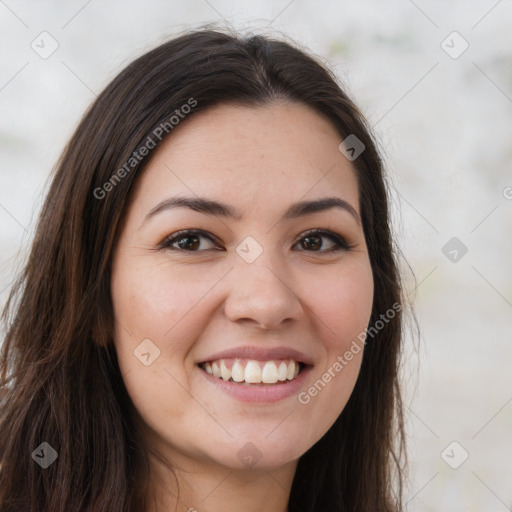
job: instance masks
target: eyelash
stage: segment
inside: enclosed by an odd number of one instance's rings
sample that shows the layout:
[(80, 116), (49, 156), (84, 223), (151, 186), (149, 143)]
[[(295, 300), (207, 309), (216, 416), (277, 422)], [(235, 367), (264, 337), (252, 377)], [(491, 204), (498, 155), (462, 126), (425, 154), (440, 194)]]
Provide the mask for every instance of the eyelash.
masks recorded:
[[(323, 253), (330, 253), (342, 251), (348, 251), (352, 249), (352, 246), (341, 236), (331, 231), (320, 229), (312, 229), (303, 233), (296, 245), (305, 238), (313, 236), (319, 236), (328, 238), (337, 245), (333, 248), (326, 250), (321, 250), (317, 251), (313, 250), (303, 250), (304, 252)], [(172, 244), (184, 238), (192, 236), (203, 236), (215, 244), (215, 239), (205, 231), (194, 229), (185, 229), (177, 232), (169, 236), (160, 244), (159, 249), (177, 250), (177, 251), (190, 253), (207, 251), (213, 249), (193, 250), (181, 249), (177, 247), (173, 247)]]

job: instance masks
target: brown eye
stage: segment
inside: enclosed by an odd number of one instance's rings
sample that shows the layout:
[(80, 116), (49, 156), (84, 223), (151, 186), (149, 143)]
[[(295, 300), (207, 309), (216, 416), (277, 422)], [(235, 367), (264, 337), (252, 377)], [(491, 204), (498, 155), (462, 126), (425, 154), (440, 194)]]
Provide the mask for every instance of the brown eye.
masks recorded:
[(199, 237), (196, 235), (192, 235), (190, 236), (182, 237), (175, 242), (180, 249), (189, 250), (194, 250), (198, 248), (200, 244)]
[[(218, 250), (212, 236), (200, 230), (182, 230), (167, 237), (160, 246), (160, 248), (180, 251), (185, 252), (198, 252), (215, 249)], [(312, 230), (304, 235), (296, 245), (300, 245), (302, 249), (308, 252), (316, 252), (320, 253), (333, 252), (343, 250), (350, 250), (351, 246), (346, 242), (344, 238), (334, 233), (323, 230)], [(206, 248), (201, 240), (206, 240)], [(324, 240), (328, 240), (327, 244)], [(211, 245), (209, 248), (208, 243)]]
[(303, 238), (303, 240), (302, 247), (308, 250), (312, 250), (316, 251), (322, 248), (322, 237), (318, 236), (312, 236)]
[[(344, 238), (332, 232), (321, 230), (314, 230), (309, 232), (298, 242), (304, 250), (311, 252), (332, 252), (342, 250), (348, 250), (351, 248)], [(331, 246), (326, 248), (324, 241), (326, 239), (330, 240)]]
[(199, 230), (182, 230), (167, 237), (161, 245), (161, 248), (191, 252), (197, 252), (205, 250), (210, 250), (215, 247), (203, 247), (199, 249), (202, 245), (201, 240), (207, 240), (210, 244), (214, 244), (212, 238), (205, 233)]

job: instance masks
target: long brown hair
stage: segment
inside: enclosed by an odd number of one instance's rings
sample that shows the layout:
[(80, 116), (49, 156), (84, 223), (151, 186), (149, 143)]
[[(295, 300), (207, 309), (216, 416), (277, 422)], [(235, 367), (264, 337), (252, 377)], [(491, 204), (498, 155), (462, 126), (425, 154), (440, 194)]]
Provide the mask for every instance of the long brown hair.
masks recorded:
[[(342, 139), (353, 133), (366, 148), (353, 163), (357, 173), (363, 226), (374, 278), (374, 299), (370, 325), (374, 325), (392, 307), (396, 314), (365, 347), (360, 374), (349, 402), (330, 430), (300, 458), (289, 500), (289, 512), (400, 511), (405, 461), (402, 409), (398, 375), (403, 318), (397, 305), (402, 303), (402, 291), (395, 247), (390, 233), (389, 202), (382, 163), (367, 122), (331, 73), (320, 62), (293, 44), (258, 35), (244, 35), (206, 28), (182, 34), (135, 60), (112, 81), (88, 109), (60, 158), (38, 224), (27, 265), (11, 291), (3, 316), (7, 328), (0, 359), (0, 507), (2, 512), (139, 511), (145, 508), (149, 458), (135, 427), (135, 411), (125, 388), (112, 341), (114, 320), (109, 287), (112, 249), (135, 181), (148, 163), (154, 151), (133, 163), (133, 153), (151, 137), (157, 146), (173, 133), (170, 119), (184, 104), (193, 105), (183, 122), (198, 112), (227, 101), (249, 106), (264, 105), (281, 98), (306, 104), (331, 121)], [(31, 455), (44, 441), (57, 451), (58, 460), (44, 470)]]

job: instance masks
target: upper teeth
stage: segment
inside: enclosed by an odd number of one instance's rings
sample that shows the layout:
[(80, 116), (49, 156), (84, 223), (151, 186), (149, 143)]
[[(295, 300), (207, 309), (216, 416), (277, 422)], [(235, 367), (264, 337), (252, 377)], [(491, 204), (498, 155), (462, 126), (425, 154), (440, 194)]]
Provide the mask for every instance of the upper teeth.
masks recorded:
[(227, 381), (231, 379), (235, 382), (244, 382), (253, 384), (260, 383), (274, 384), (279, 381), (293, 380), (299, 374), (299, 363), (293, 360), (283, 361), (273, 361), (242, 360), (238, 359), (232, 360), (232, 364), (230, 369), (230, 362), (222, 359), (218, 361), (207, 362), (202, 365), (205, 370), (210, 374)]

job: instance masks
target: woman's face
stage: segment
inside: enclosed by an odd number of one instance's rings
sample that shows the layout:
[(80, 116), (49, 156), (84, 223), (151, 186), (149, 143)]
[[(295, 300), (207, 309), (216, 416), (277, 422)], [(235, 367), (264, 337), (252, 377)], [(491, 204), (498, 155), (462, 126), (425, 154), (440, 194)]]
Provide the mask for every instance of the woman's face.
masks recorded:
[[(373, 300), (373, 279), (360, 218), (357, 181), (354, 168), (338, 149), (341, 138), (329, 122), (305, 105), (289, 103), (278, 103), (258, 108), (222, 105), (194, 115), (175, 130), (161, 147), (137, 182), (114, 254), (111, 290), (116, 322), (115, 344), (126, 388), (145, 425), (148, 439), (174, 461), (220, 465), (231, 468), (277, 468), (293, 462), (322, 437), (343, 410), (355, 385), (362, 357), (361, 342), (356, 339), (368, 325)], [(338, 200), (338, 204), (317, 202), (328, 198)]]

